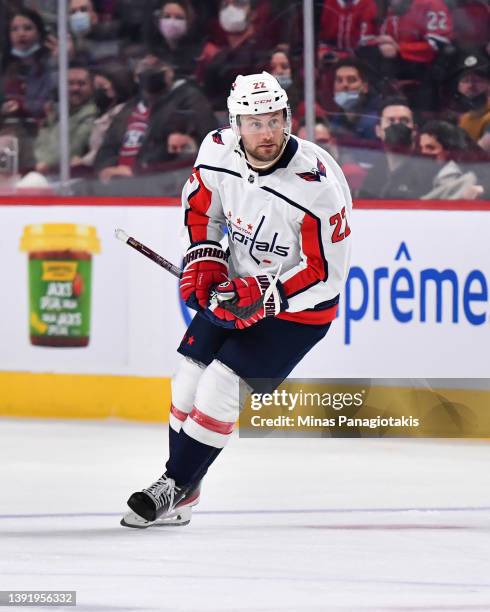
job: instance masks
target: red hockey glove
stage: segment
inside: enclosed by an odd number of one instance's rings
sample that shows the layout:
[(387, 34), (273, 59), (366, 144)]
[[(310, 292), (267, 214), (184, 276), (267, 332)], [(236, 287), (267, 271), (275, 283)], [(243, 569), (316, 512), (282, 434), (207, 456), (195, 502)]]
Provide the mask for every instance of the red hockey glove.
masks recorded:
[(210, 286), (224, 282), (228, 277), (227, 255), (218, 242), (207, 241), (193, 244), (188, 250), (184, 258), (184, 262), (183, 271), (180, 282), (180, 289), (181, 297), (189, 307), (199, 310), (207, 308), (210, 295)]
[(287, 307), (287, 301), (284, 296), (281, 284), (277, 280), (275, 286), (273, 277), (268, 273), (255, 276), (238, 278), (222, 283), (215, 288), (215, 294), (205, 314), (218, 325), (229, 328), (242, 329), (249, 327), (265, 317), (274, 316)]

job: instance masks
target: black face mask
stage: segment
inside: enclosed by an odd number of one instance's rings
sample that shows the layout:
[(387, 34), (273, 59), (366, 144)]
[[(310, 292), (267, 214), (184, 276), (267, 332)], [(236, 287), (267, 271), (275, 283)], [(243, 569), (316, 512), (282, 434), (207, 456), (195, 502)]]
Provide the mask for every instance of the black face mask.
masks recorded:
[(468, 111), (475, 110), (482, 108), (486, 105), (487, 97), (487, 93), (483, 92), (475, 96), (468, 96), (462, 95), (461, 100), (463, 108)]
[(142, 92), (154, 95), (158, 95), (162, 94), (166, 91), (167, 87), (164, 73), (160, 70), (149, 69), (142, 72), (139, 76), (139, 85)]
[(412, 145), (412, 136), (413, 132), (411, 128), (402, 123), (396, 123), (389, 126), (385, 129), (385, 138), (384, 142), (387, 148), (394, 151), (405, 151)]
[(105, 113), (111, 106), (113, 102), (113, 98), (110, 97), (105, 90), (101, 88), (97, 88), (94, 92), (93, 98), (95, 103), (98, 108), (101, 115)]

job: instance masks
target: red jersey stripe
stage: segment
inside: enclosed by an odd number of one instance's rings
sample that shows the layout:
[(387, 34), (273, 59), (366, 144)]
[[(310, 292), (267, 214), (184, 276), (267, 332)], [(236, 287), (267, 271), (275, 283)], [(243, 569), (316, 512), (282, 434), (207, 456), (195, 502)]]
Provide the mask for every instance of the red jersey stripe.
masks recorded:
[(306, 257), (307, 267), (296, 274), (283, 283), (283, 287), (287, 298), (297, 294), (320, 281), (326, 280), (328, 274), (327, 265), (324, 259), (320, 233), (320, 221), (316, 218), (309, 215), (305, 215), (301, 228), (301, 236), (303, 253)]
[(190, 194), (188, 198), (188, 202), (190, 209), (185, 219), (185, 223), (189, 229), (190, 236), (192, 242), (202, 241), (207, 239), (207, 229), (209, 218), (206, 214), (211, 204), (212, 193), (204, 184), (198, 169), (194, 169), (192, 175), (197, 180), (198, 184), (197, 189)]

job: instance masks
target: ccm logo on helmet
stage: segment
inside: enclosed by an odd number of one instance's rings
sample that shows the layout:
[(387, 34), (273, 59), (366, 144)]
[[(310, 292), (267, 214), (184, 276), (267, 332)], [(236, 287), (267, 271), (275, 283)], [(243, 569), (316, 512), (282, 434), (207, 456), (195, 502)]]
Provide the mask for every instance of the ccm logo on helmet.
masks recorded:
[(263, 99), (261, 100), (256, 100), (254, 101), (254, 105), (265, 104), (269, 104), (273, 102), (273, 100), (271, 99)]

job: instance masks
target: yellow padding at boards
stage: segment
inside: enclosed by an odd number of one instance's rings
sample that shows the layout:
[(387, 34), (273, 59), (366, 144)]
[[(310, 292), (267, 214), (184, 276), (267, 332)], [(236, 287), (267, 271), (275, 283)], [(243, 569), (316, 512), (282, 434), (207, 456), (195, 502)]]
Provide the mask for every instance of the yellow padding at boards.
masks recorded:
[(170, 378), (104, 375), (56, 374), (17, 372), (0, 372), (0, 415), (5, 416), (40, 418), (60, 418), (93, 419), (110, 417), (146, 421), (168, 422), (171, 395)]

